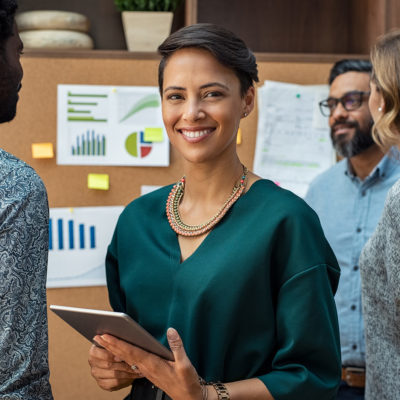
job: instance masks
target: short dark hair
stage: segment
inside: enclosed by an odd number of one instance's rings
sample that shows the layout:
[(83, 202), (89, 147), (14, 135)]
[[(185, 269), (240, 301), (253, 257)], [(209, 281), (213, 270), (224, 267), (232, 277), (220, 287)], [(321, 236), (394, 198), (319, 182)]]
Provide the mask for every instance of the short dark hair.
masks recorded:
[(168, 58), (178, 50), (185, 48), (197, 48), (209, 51), (220, 63), (234, 71), (240, 82), (241, 95), (243, 96), (252, 85), (253, 87), (253, 82), (258, 82), (258, 73), (256, 60), (254, 55), (244, 42), (229, 30), (217, 25), (206, 23), (201, 23), (185, 27), (173, 33), (157, 48), (162, 57), (159, 66), (158, 77), (160, 93), (162, 92), (164, 71)]
[(17, 8), (17, 4), (16, 0), (0, 0), (0, 49), (4, 49), (4, 44), (9, 37), (12, 36), (13, 32), (14, 16)]
[(372, 65), (369, 60), (351, 59), (344, 59), (335, 63), (330, 72), (329, 81), (330, 86), (336, 77), (347, 72), (352, 72), (350, 71), (359, 72), (372, 73)]

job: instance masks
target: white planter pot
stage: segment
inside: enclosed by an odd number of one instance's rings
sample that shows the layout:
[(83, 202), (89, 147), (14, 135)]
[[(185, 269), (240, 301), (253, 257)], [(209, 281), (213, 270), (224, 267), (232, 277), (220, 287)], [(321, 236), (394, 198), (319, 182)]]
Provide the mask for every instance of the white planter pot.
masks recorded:
[(137, 12), (125, 11), (121, 13), (127, 46), (129, 51), (148, 52), (156, 52), (157, 48), (170, 33), (172, 24), (173, 14), (172, 12)]

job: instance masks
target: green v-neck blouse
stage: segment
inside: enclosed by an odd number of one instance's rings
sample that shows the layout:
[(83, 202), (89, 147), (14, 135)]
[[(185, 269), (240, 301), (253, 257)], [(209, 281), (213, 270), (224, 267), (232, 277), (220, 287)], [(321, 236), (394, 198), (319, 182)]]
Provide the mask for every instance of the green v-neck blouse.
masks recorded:
[(175, 327), (181, 335), (187, 354), (200, 376), (209, 381), (229, 382), (257, 377), (266, 385), (275, 400), (294, 399), (320, 400), (334, 399), (341, 375), (340, 349), (337, 316), (333, 297), (337, 287), (340, 271), (334, 255), (324, 236), (317, 216), (303, 200), (267, 180), (258, 180), (236, 203), (191, 256), (182, 262), (177, 236), (168, 223), (164, 206), (172, 186), (165, 187), (135, 200), (126, 207), (119, 219), (106, 259), (106, 269), (110, 303), (114, 310), (127, 313), (165, 345), (167, 327)]

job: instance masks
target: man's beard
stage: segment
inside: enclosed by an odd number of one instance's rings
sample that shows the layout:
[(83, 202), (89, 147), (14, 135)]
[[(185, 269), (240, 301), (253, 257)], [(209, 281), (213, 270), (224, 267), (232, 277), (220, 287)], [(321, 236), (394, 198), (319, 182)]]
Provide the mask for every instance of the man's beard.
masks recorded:
[[(359, 124), (357, 121), (347, 122), (336, 122), (331, 128), (331, 137), (332, 143), (337, 153), (342, 157), (346, 158), (350, 158), (357, 155), (361, 153), (365, 150), (371, 147), (374, 143), (371, 132), (373, 124), (372, 118), (365, 129), (361, 129)], [(350, 141), (345, 137), (343, 141), (341, 136), (336, 136), (334, 132), (335, 125), (345, 125), (350, 128), (354, 128), (355, 130), (354, 135)]]

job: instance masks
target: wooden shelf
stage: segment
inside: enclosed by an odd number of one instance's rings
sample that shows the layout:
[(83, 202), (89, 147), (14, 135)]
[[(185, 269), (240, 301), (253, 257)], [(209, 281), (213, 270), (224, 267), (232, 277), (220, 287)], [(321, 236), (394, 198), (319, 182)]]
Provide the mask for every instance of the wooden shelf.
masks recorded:
[[(233, 31), (246, 42), (249, 47), (260, 54), (285, 54), (288, 60), (292, 57), (296, 60), (305, 54), (339, 54), (359, 54), (368, 55), (371, 46), (378, 36), (396, 27), (400, 27), (400, 0), (253, 0), (244, 4), (243, 0), (185, 0), (174, 16), (173, 31), (183, 26), (201, 22), (206, 22), (220, 24)], [(120, 14), (111, 0), (31, 0), (21, 0), (19, 11), (46, 9), (52, 9), (79, 12), (88, 16), (91, 23), (90, 36), (94, 39), (96, 50), (121, 50), (120, 56), (113, 52), (114, 57), (136, 58), (133, 56), (122, 55), (126, 48)], [(108, 53), (96, 53), (90, 57), (106, 57)]]
[(156, 52), (131, 52), (124, 50), (77, 50), (73, 49), (69, 50), (57, 49), (25, 49), (23, 57), (34, 58), (73, 58), (116, 59), (135, 59), (146, 60), (159, 59), (160, 57)]
[[(160, 57), (157, 53), (149, 52), (132, 52), (121, 50), (38, 50), (28, 49), (24, 51), (24, 57), (33, 58), (77, 58), (110, 59), (128, 59), (147, 60), (160, 59)], [(352, 55), (346, 54), (327, 54), (295, 53), (261, 53), (255, 53), (258, 62), (293, 62), (316, 63), (333, 63), (344, 58), (355, 58), (368, 59), (368, 55), (362, 54), (356, 54)]]
[(186, 0), (186, 23), (207, 22), (220, 24), (234, 32), (245, 41), (248, 46), (256, 52), (343, 54), (369, 54), (370, 47), (376, 41), (377, 37), (395, 28), (400, 26), (400, 2), (395, 0), (255, 0), (245, 3), (241, 0)]

